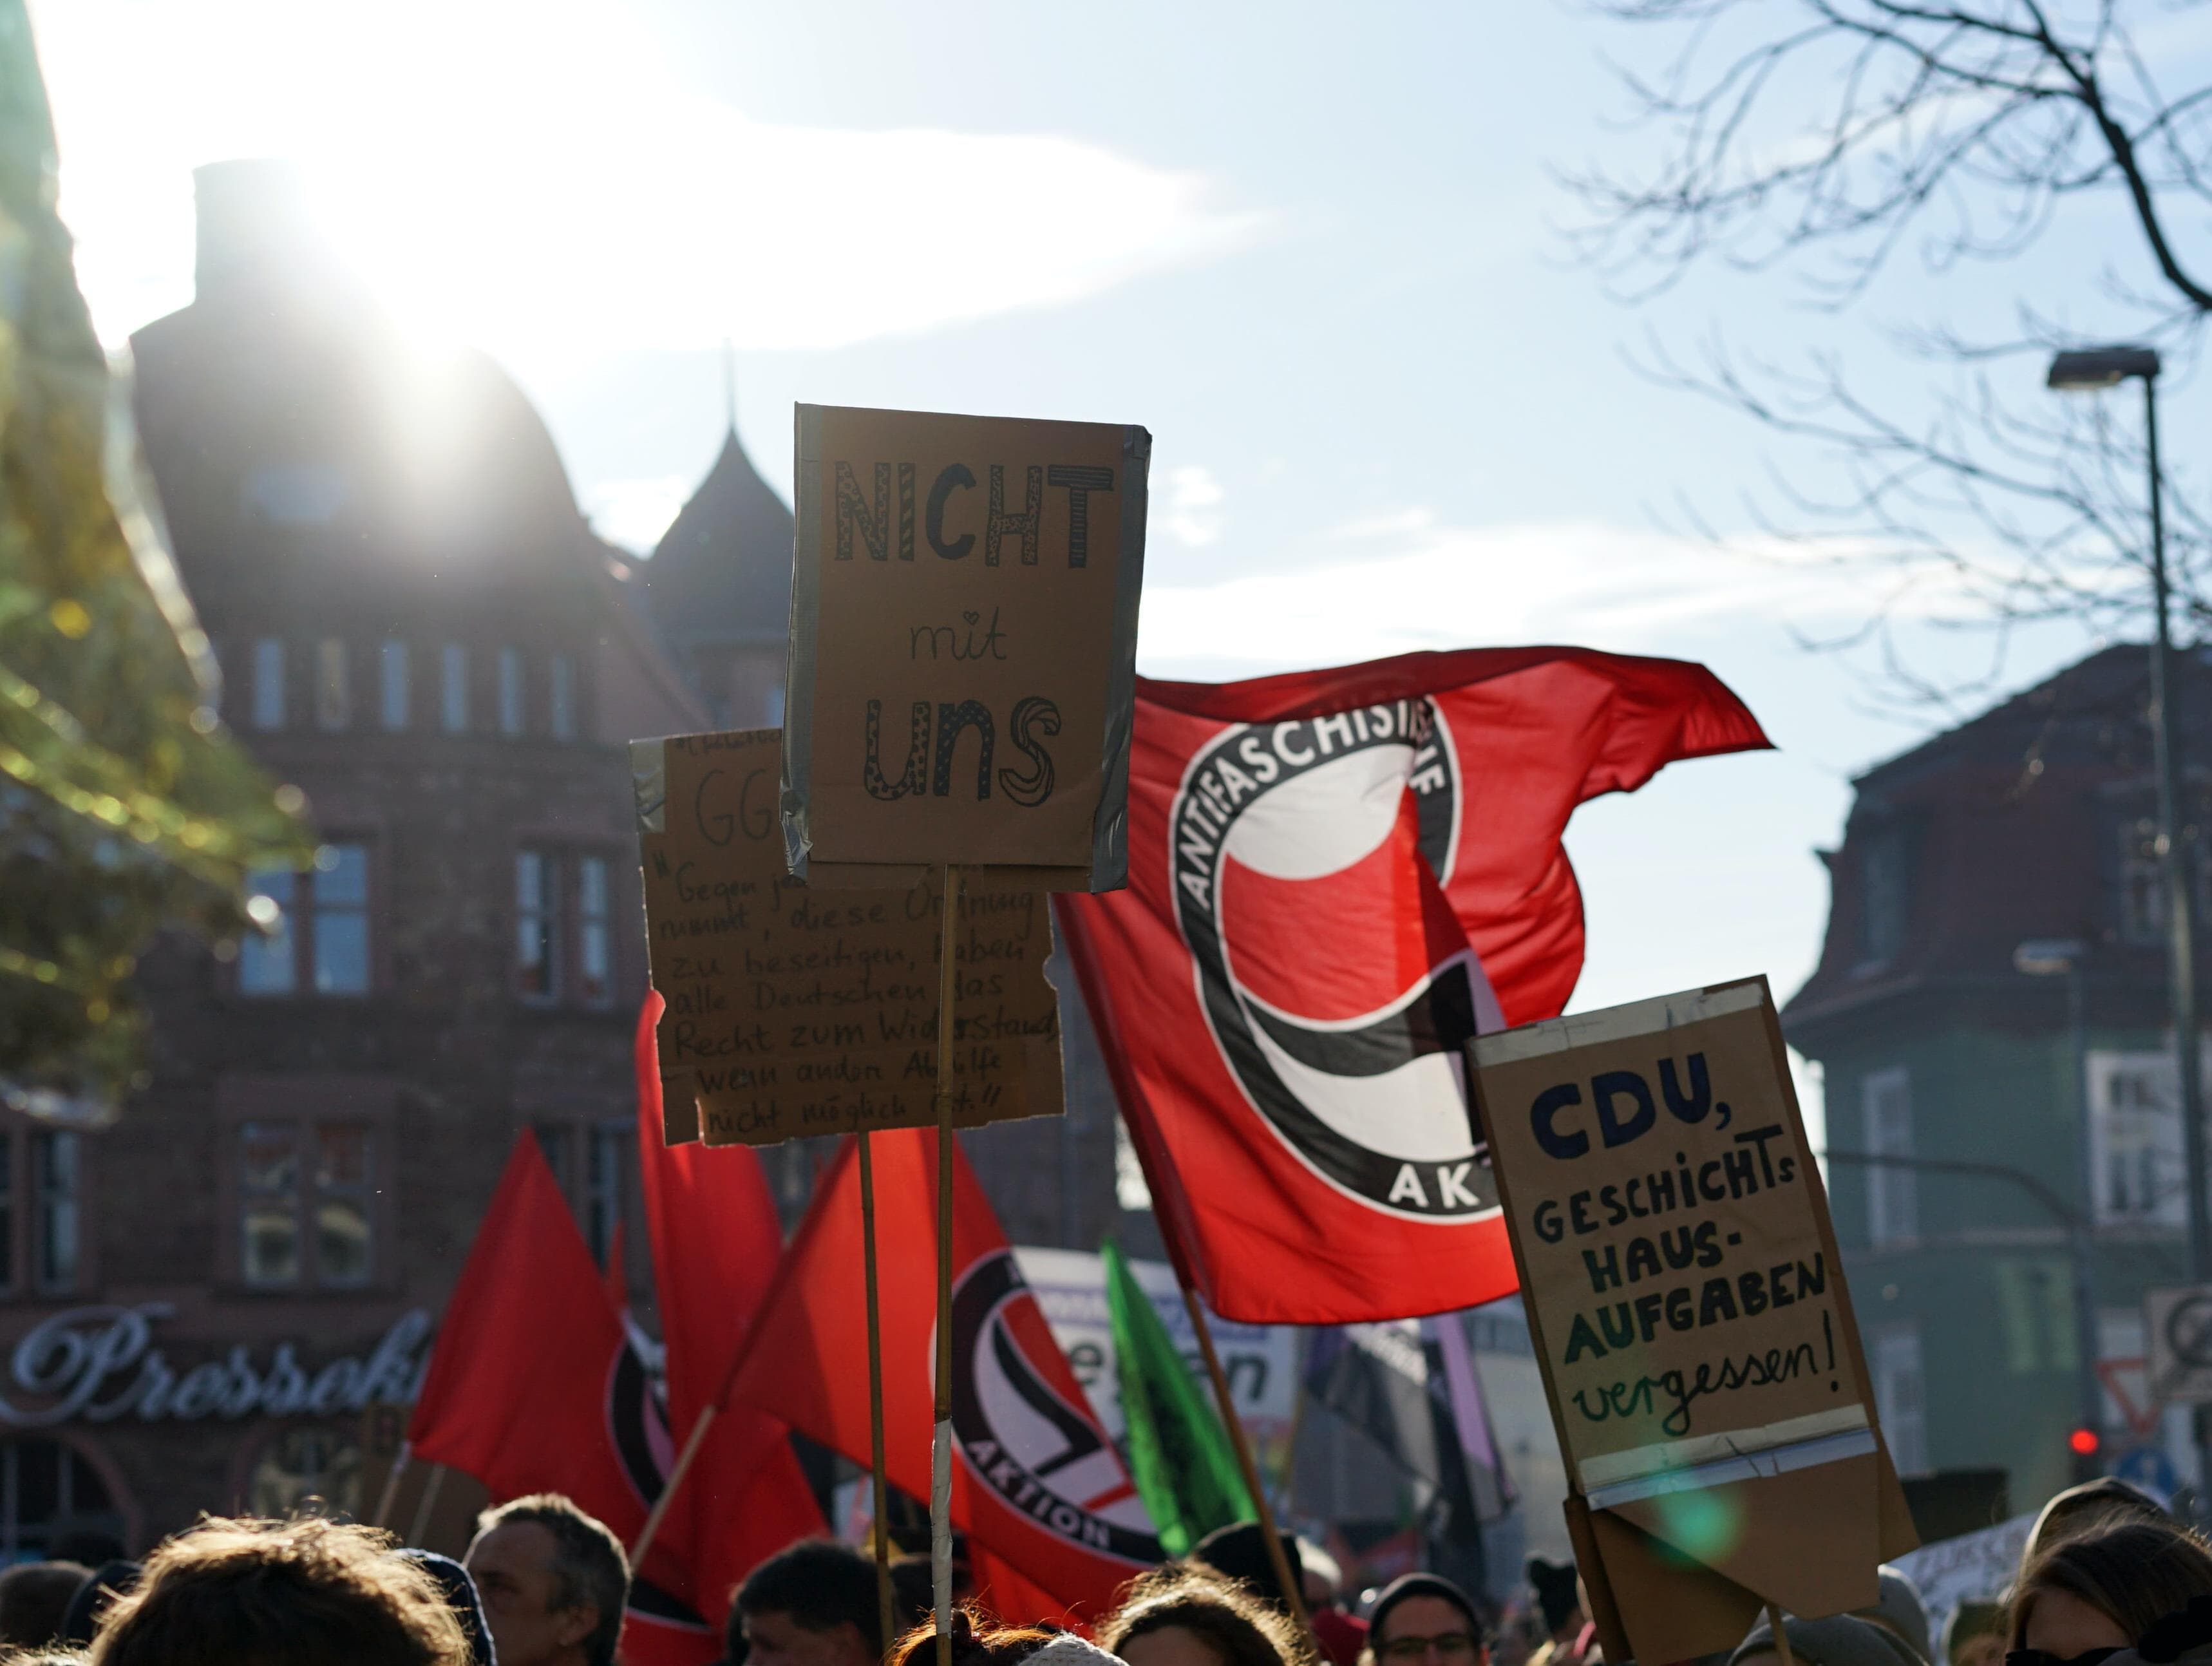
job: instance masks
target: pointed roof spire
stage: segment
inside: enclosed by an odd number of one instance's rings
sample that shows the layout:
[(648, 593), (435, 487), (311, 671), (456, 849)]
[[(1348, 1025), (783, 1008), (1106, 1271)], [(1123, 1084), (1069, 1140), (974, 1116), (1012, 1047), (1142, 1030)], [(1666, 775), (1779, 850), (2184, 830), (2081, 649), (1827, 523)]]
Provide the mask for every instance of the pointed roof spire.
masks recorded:
[(726, 336), (723, 344), (723, 362), (726, 425), (729, 435), (734, 438), (737, 432), (737, 383), (733, 341)]

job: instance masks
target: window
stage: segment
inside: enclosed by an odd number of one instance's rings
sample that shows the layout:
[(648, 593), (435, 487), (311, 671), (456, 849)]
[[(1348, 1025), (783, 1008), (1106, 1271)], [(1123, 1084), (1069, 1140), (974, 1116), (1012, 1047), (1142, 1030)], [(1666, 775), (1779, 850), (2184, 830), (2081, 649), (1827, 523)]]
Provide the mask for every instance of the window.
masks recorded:
[(515, 961), (518, 992), (527, 999), (550, 1001), (557, 996), (558, 891), (556, 859), (544, 851), (526, 849), (517, 853), (515, 866), (516, 900)]
[(256, 870), (248, 876), (248, 896), (267, 898), (279, 909), (276, 924), (268, 934), (249, 931), (241, 940), (239, 964), (239, 986), (241, 993), (252, 995), (289, 994), (295, 988), (297, 946), (293, 937), (293, 900), (298, 876), (289, 869)]
[(71, 1130), (35, 1130), (31, 1136), (33, 1180), (33, 1270), (36, 1288), (42, 1293), (66, 1293), (76, 1289), (78, 1280), (82, 1195), (81, 1135)]
[(2169, 1054), (2091, 1052), (2087, 1061), (2092, 1137), (2095, 1221), (2100, 1225), (2181, 1228), (2185, 1223), (2185, 1171), (2174, 1065)]
[(603, 857), (586, 856), (578, 860), (578, 995), (586, 1003), (596, 1006), (608, 1005), (613, 998), (608, 874), (608, 864)]
[(457, 734), (466, 733), (469, 726), (469, 709), (466, 652), (462, 644), (448, 643), (442, 647), (441, 660), (441, 722), (445, 733)]
[(1878, 965), (1891, 961), (1903, 946), (1909, 908), (1909, 850), (1906, 828), (1893, 826), (1875, 830), (1867, 836), (1861, 860), (1861, 958), (1863, 964)]
[(239, 1126), (240, 1278), (250, 1288), (357, 1288), (369, 1283), (374, 1269), (374, 1134), (367, 1123), (339, 1121), (308, 1122), (255, 1121)]
[(368, 860), (365, 844), (339, 842), (321, 847), (313, 872), (303, 876), (287, 870), (258, 870), (249, 879), (252, 893), (271, 899), (280, 910), (277, 927), (268, 936), (249, 934), (241, 945), (238, 984), (241, 993), (252, 995), (290, 995), (304, 985), (319, 995), (365, 995), (371, 988)]
[(407, 642), (395, 639), (384, 641), (380, 648), (380, 713), (381, 725), (386, 731), (398, 732), (406, 730), (410, 718), (410, 658)]
[(567, 654), (555, 654), (550, 659), (549, 669), (549, 726), (550, 733), (556, 740), (568, 741), (575, 738), (574, 660)]
[[(1870, 1073), (1861, 1081), (1865, 1149), (1873, 1157), (1904, 1158), (1914, 1154), (1909, 1075), (1904, 1067), (1896, 1067)], [(1872, 1163), (1866, 1165), (1869, 1242), (1876, 1248), (1911, 1240), (1917, 1237), (1917, 1176), (1912, 1168), (1889, 1163)]]
[(316, 716), (318, 726), (326, 732), (343, 730), (350, 721), (351, 705), (347, 646), (342, 639), (325, 639), (317, 645)]
[(2166, 908), (2163, 866), (2158, 850), (2158, 825), (2154, 818), (2144, 817), (2124, 821), (2118, 830), (2118, 909), (2120, 931), (2124, 940), (2139, 945), (2157, 945), (2164, 939)]
[(571, 1191), (573, 1183), (570, 1153), (573, 1128), (568, 1123), (551, 1121), (540, 1121), (532, 1124), (532, 1129), (549, 1168), (565, 1195)]
[(498, 712), (501, 733), (511, 737), (522, 735), (525, 728), (525, 680), (523, 656), (518, 648), (503, 647), (497, 655)]
[(284, 645), (281, 640), (264, 637), (254, 643), (252, 657), (252, 720), (255, 728), (265, 731), (281, 729), (285, 724), (286, 707)]
[(1877, 1334), (1873, 1350), (1872, 1371), (1880, 1420), (1895, 1468), (1904, 1474), (1924, 1473), (1928, 1468), (1921, 1338), (1916, 1328), (1899, 1328)]
[(595, 1124), (588, 1129), (588, 1149), (583, 1213), (585, 1235), (594, 1260), (604, 1265), (623, 1215), (625, 1171), (624, 1152), (634, 1147), (636, 1136), (635, 1126), (624, 1121)]
[(56, 1553), (63, 1535), (100, 1534), (114, 1540), (119, 1554), (123, 1523), (106, 1487), (89, 1462), (72, 1448), (51, 1439), (26, 1436), (0, 1443), (0, 1564), (42, 1560)]

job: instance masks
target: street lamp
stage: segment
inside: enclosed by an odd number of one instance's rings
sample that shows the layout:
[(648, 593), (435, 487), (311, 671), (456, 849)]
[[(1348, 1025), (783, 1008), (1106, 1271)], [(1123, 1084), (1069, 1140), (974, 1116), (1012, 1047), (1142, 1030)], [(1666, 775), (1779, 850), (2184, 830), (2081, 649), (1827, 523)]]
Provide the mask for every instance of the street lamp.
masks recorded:
[[(2193, 950), (2193, 888), (2185, 861), (2179, 688), (2169, 623), (2170, 592), (2165, 552), (2155, 383), (2162, 368), (2156, 350), (2139, 345), (2116, 345), (2056, 354), (2048, 370), (2047, 386), (2061, 392), (2095, 392), (2137, 378), (2143, 383), (2155, 632), (2149, 669), (2159, 817), (2158, 846), (2166, 891), (2172, 1012), (2183, 1138), (2190, 1274), (2195, 1283), (2212, 1282), (2212, 1207), (2208, 1206), (2208, 1161), (2203, 1108), (2202, 1063)], [(2212, 1482), (2212, 1426), (2199, 1411), (2200, 1486)]]
[(2054, 390), (2076, 392), (2107, 389), (2130, 379), (2141, 379), (2144, 389), (2155, 632), (2150, 677), (2159, 818), (2158, 846), (2166, 891), (2172, 1025), (2175, 1036), (2185, 1164), (2190, 1273), (2194, 1282), (2212, 1282), (2212, 1205), (2208, 1205), (2208, 1166), (2193, 945), (2193, 891), (2185, 860), (2179, 685), (2169, 626), (2169, 585), (2165, 554), (2155, 389), (2161, 362), (2155, 350), (2133, 344), (2057, 353), (2050, 367), (2046, 383)]
[[(2065, 977), (2077, 1125), (2077, 1157), (2083, 1179), (2084, 1205), (2068, 1224), (2075, 1286), (2081, 1428), (2094, 1432), (2103, 1427), (2101, 1389), (2096, 1368), (2101, 1353), (2094, 1260), (2094, 1228), (2096, 1203), (2096, 1177), (2088, 1079), (2086, 1004), (2086, 945), (2079, 939), (2045, 939), (2022, 941), (2014, 952), (2013, 967), (2025, 976)], [(2075, 1450), (2077, 1480), (2087, 1480), (2096, 1473), (2094, 1445), (2087, 1450)]]

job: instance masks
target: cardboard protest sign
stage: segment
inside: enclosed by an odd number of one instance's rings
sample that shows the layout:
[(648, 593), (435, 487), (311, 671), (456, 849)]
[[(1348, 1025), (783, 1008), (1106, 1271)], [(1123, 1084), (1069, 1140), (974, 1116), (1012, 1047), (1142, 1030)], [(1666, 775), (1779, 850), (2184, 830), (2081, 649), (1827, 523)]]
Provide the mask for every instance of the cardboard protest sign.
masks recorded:
[(1514, 1245), (1527, 1310), (1571, 1482), (1567, 1520), (1608, 1659), (1674, 1660), (1734, 1646), (1770, 1602), (1804, 1618), (1833, 1614), (1875, 1602), (1877, 1564), (1916, 1543), (1905, 1500), (1879, 1434), (1872, 1392), (1820, 1181), (1808, 1147), (1765, 981), (1755, 979), (1507, 1031), (1469, 1042), (1470, 1076)]
[[(902, 890), (815, 891), (787, 873), (775, 810), (781, 750), (779, 731), (763, 730), (632, 742), (653, 983), (667, 1004), (657, 1030), (666, 1140), (764, 1145), (806, 1135), (934, 1125), (940, 890), (932, 882)], [(959, 1128), (1062, 1110), (1057, 999), (1042, 970), (1052, 945), (1048, 900), (1035, 892), (976, 887), (959, 896), (951, 1120)]]
[(799, 405), (797, 409), (796, 534), (781, 801), (790, 869), (816, 885), (910, 885), (927, 866), (993, 866), (997, 883), (1054, 890), (1110, 891), (1125, 884), (1127, 787), (1150, 436), (1143, 428)]

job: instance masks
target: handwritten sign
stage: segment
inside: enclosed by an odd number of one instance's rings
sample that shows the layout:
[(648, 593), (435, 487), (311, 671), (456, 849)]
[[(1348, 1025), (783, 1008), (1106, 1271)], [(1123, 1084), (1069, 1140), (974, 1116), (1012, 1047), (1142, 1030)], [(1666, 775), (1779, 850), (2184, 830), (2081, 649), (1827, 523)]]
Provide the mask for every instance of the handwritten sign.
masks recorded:
[(790, 869), (816, 885), (907, 885), (932, 866), (994, 866), (997, 882), (1054, 890), (1112, 890), (1126, 883), (1126, 795), (1150, 436), (1142, 428), (823, 407), (798, 406), (794, 583), (781, 803)]
[[(1578, 1552), (1599, 1564), (1593, 1599), (1620, 1626), (1607, 1653), (1666, 1660), (1723, 1647), (1768, 1601), (1805, 1617), (1840, 1612), (1873, 1599), (1878, 1550), (1911, 1543), (1901, 1491), (1880, 1444), (1871, 1391), (1820, 1181), (1809, 1152), (1765, 980), (1753, 980), (1511, 1030), (1469, 1043), (1470, 1082), (1484, 1123), (1555, 1424), (1574, 1487), (1567, 1513)], [(1699, 1585), (1674, 1571), (1698, 1566)]]
[[(780, 732), (766, 730), (634, 742), (652, 981), (666, 1004), (657, 1033), (668, 1139), (762, 1145), (814, 1134), (934, 1125), (940, 890), (927, 883), (903, 890), (816, 891), (787, 873), (775, 810), (781, 756)], [(1035, 891), (979, 889), (961, 894), (954, 943), (956, 983), (952, 1121), (963, 1127), (1061, 1110), (1057, 999), (1042, 970), (1052, 944), (1048, 901)]]

